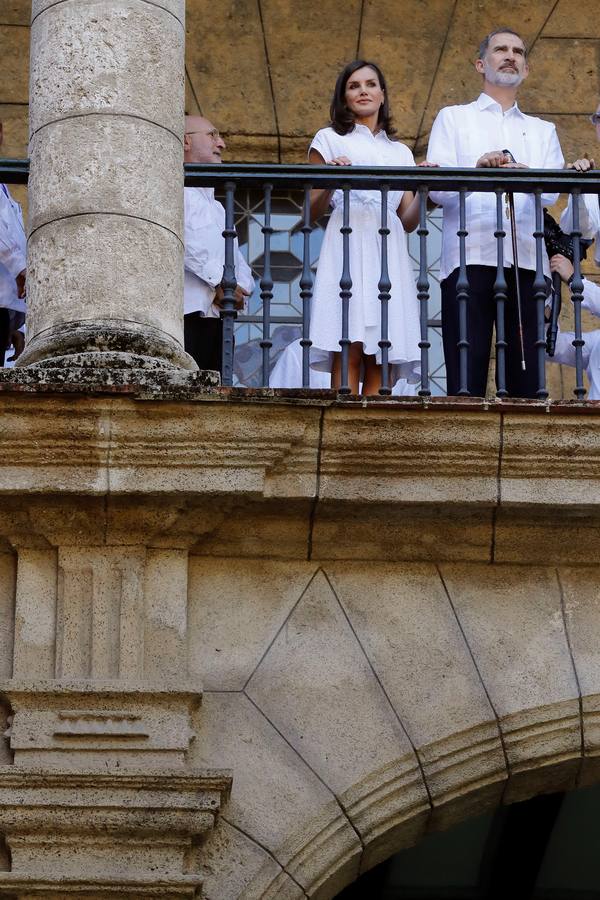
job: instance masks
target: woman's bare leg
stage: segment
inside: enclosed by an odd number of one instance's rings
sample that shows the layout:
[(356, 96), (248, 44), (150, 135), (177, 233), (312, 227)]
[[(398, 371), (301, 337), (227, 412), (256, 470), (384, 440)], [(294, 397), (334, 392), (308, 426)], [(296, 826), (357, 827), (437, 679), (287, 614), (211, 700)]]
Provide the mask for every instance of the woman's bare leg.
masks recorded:
[[(350, 345), (349, 350), (348, 383), (352, 394), (359, 394), (359, 389), (360, 372), (362, 356), (362, 343), (356, 342)], [(335, 352), (332, 370), (332, 388), (339, 389), (341, 382), (341, 352)]]
[(375, 356), (372, 355), (363, 357), (364, 365), (364, 378), (362, 395), (374, 395), (378, 394), (381, 384), (381, 366), (377, 365)]

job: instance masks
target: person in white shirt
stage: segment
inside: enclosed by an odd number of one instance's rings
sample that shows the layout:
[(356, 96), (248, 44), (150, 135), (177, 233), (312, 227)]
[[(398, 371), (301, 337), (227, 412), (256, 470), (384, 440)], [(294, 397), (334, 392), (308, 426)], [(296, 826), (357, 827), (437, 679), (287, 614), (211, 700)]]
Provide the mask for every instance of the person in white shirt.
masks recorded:
[[(429, 161), (447, 167), (509, 167), (562, 169), (564, 161), (554, 124), (521, 113), (516, 101), (519, 86), (528, 75), (527, 48), (522, 38), (514, 31), (504, 28), (491, 33), (481, 43), (475, 66), (483, 78), (483, 92), (473, 103), (442, 108), (433, 124), (428, 151)], [(467, 307), (467, 387), (470, 395), (485, 395), (492, 333), (496, 312), (493, 287), (496, 277), (496, 195), (492, 192), (473, 192), (466, 195), (466, 256), (469, 296)], [(516, 194), (514, 198), (518, 240), (519, 280), (521, 290), (526, 369), (522, 371), (510, 225), (505, 213), (504, 228), (506, 235), (504, 246), (505, 274), (508, 286), (508, 300), (505, 306), (506, 378), (508, 394), (520, 397), (536, 397), (538, 374), (535, 343), (537, 338), (537, 313), (533, 295), (535, 271), (535, 210), (533, 194)], [(459, 392), (459, 307), (456, 288), (459, 271), (459, 197), (457, 193), (432, 192), (431, 198), (444, 208), (441, 267), (442, 287), (442, 323), (448, 394)], [(557, 194), (542, 196), (543, 205), (553, 205)], [(546, 258), (544, 264), (546, 275), (550, 269)], [(516, 163), (503, 151), (508, 150)]]
[[(184, 188), (184, 243), (185, 247), (184, 266), (184, 349), (194, 358), (200, 369), (221, 370), (222, 354), (222, 322), (220, 318), (220, 309), (223, 299), (222, 282), (225, 250), (223, 233), (225, 226), (225, 210), (215, 198), (213, 188)], [(218, 131), (207, 118), (199, 116), (185, 116), (184, 161), (188, 163), (221, 163), (221, 153), (226, 145)], [(239, 250), (236, 239), (235, 265), (237, 282), (235, 296), (237, 309), (243, 309), (245, 300), (254, 290), (254, 280), (249, 266)]]
[[(331, 124), (316, 133), (309, 148), (309, 162), (316, 165), (411, 166), (415, 164), (411, 150), (396, 139), (392, 125), (385, 78), (375, 62), (356, 60), (346, 65), (338, 77), (330, 109)], [(381, 193), (377, 191), (351, 190), (350, 195), (349, 269), (352, 282), (348, 319), (349, 359), (348, 381), (352, 393), (358, 394), (361, 368), (365, 370), (362, 394), (376, 394), (381, 386), (381, 304), (378, 285), (381, 273)], [(419, 378), (420, 352), (420, 318), (413, 272), (407, 249), (406, 232), (414, 230), (418, 224), (419, 202), (412, 192), (393, 190), (387, 194), (388, 258), (391, 293), (388, 309), (389, 362), (393, 365), (391, 381), (403, 376), (414, 382)], [(319, 257), (311, 309), (311, 366), (332, 372), (332, 383), (339, 388), (341, 380), (342, 313), (340, 295), (343, 255), (342, 250), (343, 192), (318, 189), (311, 194), (311, 215), (314, 220), (333, 207)]]
[[(9, 346), (13, 344), (17, 356), (23, 345), (23, 335), (18, 329), (23, 323), (25, 314), (26, 238), (21, 207), (11, 196), (6, 185), (0, 183), (0, 366), (4, 365), (5, 353)], [(3, 139), (3, 127), (0, 121), (0, 146)]]
[[(579, 228), (583, 238), (595, 241), (594, 252), (594, 258), (596, 265), (600, 266), (600, 203), (598, 194), (579, 194)], [(583, 277), (583, 297), (582, 306), (588, 309), (595, 315), (600, 316), (600, 285)], [(573, 266), (567, 258), (561, 255), (555, 255), (550, 261), (551, 271), (557, 271), (568, 285), (573, 275)], [(572, 196), (570, 194), (568, 204), (561, 216), (560, 224), (565, 233), (570, 233), (573, 227), (572, 208)], [(568, 166), (583, 173), (597, 167), (593, 158), (580, 158)], [(597, 139), (600, 143), (600, 103), (595, 112), (589, 117), (594, 126)]]
[[(584, 332), (582, 336), (584, 340), (582, 348), (582, 356), (583, 366), (589, 380), (590, 387), (587, 400), (600, 400), (600, 329), (596, 329), (590, 332)], [(547, 361), (575, 367), (576, 363), (575, 357), (576, 353), (573, 343), (575, 336), (575, 332), (563, 332), (559, 330), (556, 338), (555, 351), (552, 357), (547, 356)]]

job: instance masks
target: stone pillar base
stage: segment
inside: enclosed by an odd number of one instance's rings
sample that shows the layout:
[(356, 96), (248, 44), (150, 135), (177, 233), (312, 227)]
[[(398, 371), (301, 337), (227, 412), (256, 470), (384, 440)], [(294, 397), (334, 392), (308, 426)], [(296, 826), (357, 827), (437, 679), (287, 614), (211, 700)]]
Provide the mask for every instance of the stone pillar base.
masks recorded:
[(139, 359), (151, 360), (155, 367), (197, 370), (196, 362), (184, 350), (180, 343), (164, 332), (150, 326), (137, 323), (111, 319), (98, 319), (93, 321), (61, 324), (44, 330), (33, 337), (28, 343), (16, 365), (22, 367), (33, 365), (88, 367), (108, 366), (127, 369), (135, 367)]

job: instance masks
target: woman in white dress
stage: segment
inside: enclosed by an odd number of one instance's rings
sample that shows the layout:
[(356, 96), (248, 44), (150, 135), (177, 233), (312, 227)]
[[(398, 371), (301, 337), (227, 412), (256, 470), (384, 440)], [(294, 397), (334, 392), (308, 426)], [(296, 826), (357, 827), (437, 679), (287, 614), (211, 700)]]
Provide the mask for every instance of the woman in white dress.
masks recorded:
[[(384, 76), (376, 64), (358, 59), (345, 67), (338, 77), (330, 110), (331, 124), (316, 134), (309, 149), (309, 162), (316, 165), (415, 166), (412, 151), (394, 138)], [(376, 394), (381, 385), (381, 305), (378, 286), (381, 273), (381, 195), (379, 191), (354, 191), (350, 191), (350, 216), (349, 257), (352, 292), (349, 307), (349, 383), (352, 393), (359, 393), (359, 380), (363, 380), (363, 394)], [(407, 249), (406, 232), (416, 229), (419, 218), (419, 199), (410, 192), (390, 191), (388, 195), (388, 262), (391, 290), (388, 321), (389, 362), (394, 365), (391, 384), (399, 377), (414, 383), (419, 379), (419, 361), (420, 319), (414, 277)], [(311, 311), (311, 366), (332, 371), (333, 386), (340, 386), (342, 319), (339, 281), (342, 273), (342, 237), (343, 193), (320, 189), (311, 193), (311, 215), (314, 220), (333, 207), (322, 245), (315, 281)]]

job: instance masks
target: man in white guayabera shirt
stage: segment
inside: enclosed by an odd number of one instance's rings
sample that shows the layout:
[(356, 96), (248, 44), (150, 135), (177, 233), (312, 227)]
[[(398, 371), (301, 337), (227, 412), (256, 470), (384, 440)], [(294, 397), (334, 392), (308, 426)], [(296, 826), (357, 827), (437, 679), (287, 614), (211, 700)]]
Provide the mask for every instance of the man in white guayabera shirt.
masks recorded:
[[(8, 347), (13, 341), (17, 354), (22, 345), (22, 335), (17, 330), (24, 320), (25, 307), (26, 239), (20, 205), (12, 198), (6, 185), (0, 183), (0, 366), (4, 365), (5, 354)], [(3, 138), (3, 127), (0, 121), (0, 146)]]
[[(527, 48), (522, 38), (511, 29), (503, 28), (489, 34), (481, 43), (475, 66), (483, 79), (483, 91), (473, 103), (442, 108), (433, 124), (427, 156), (431, 162), (448, 167), (506, 167), (562, 169), (564, 161), (554, 125), (521, 112), (516, 101), (519, 86), (528, 75)], [(473, 396), (485, 395), (493, 326), (496, 313), (493, 286), (496, 279), (496, 195), (492, 192), (473, 192), (466, 196), (466, 256), (469, 296), (467, 307), (467, 389)], [(535, 343), (537, 337), (537, 316), (533, 293), (536, 263), (535, 254), (535, 208), (533, 194), (514, 194), (518, 242), (519, 281), (521, 290), (526, 369), (522, 371), (510, 224), (504, 212), (504, 254), (508, 299), (505, 307), (506, 363), (506, 387), (511, 396), (536, 397), (538, 373)], [(432, 199), (444, 208), (441, 265), (442, 289), (442, 324), (448, 395), (459, 392), (459, 307), (456, 288), (459, 271), (459, 198), (457, 193), (433, 192)], [(542, 203), (548, 207), (555, 202), (557, 195), (542, 195)], [(549, 272), (548, 261), (544, 256), (545, 273)]]
[[(184, 309), (184, 349), (194, 358), (200, 369), (221, 370), (222, 340), (222, 324), (219, 310), (223, 300), (222, 282), (225, 251), (223, 232), (225, 227), (225, 212), (223, 206), (214, 198), (214, 189), (194, 187), (184, 189), (184, 242), (185, 246)], [(225, 148), (225, 143), (217, 130), (208, 119), (200, 116), (185, 116), (184, 161), (188, 163), (221, 163), (221, 153)], [(238, 248), (236, 238), (235, 247), (235, 265), (237, 284), (235, 293), (236, 307), (242, 310), (245, 298), (254, 290), (254, 282), (250, 268)]]

